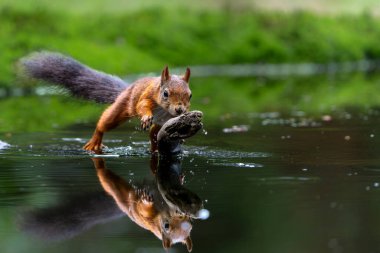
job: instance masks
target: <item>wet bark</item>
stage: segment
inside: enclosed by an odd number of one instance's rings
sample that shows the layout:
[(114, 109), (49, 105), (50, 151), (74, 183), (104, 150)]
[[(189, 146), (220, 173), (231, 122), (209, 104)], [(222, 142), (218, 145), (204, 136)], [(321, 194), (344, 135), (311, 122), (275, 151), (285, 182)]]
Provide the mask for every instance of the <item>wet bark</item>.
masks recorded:
[(201, 122), (203, 114), (199, 111), (190, 111), (192, 112), (187, 112), (177, 117), (173, 118), (169, 120), (164, 124), (159, 132), (157, 137), (159, 154), (162, 155), (174, 155), (179, 154), (182, 150), (181, 145), (184, 139), (188, 138), (196, 134), (203, 126), (202, 122)]

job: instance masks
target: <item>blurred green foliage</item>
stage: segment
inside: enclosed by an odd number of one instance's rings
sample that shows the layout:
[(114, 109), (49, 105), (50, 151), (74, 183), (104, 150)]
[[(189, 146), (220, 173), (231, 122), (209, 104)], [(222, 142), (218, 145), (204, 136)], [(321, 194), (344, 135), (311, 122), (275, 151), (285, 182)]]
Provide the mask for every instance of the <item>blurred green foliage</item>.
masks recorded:
[(265, 13), (249, 10), (248, 11), (225, 9), (215, 11), (209, 10), (195, 10), (180, 8), (175, 11), (163, 8), (142, 9), (134, 12), (114, 15), (106, 14), (73, 15), (68, 12), (54, 12), (41, 8), (23, 9), (11, 6), (0, 8), (1, 37), (0, 48), (2, 55), (0, 59), (0, 86), (8, 86), (14, 84), (15, 76), (11, 68), (19, 58), (33, 51), (40, 50), (50, 50), (66, 53), (98, 69), (121, 75), (131, 73), (160, 70), (165, 63), (171, 66), (202, 64), (248, 63), (267, 62), (271, 63), (286, 62), (325, 62), (380, 58), (378, 39), (380, 35), (380, 21), (369, 15), (331, 17), (302, 12), (289, 14), (279, 13)]
[(25, 97), (12, 97), (2, 101), (0, 101), (1, 110), (0, 121), (0, 131), (3, 132), (44, 131), (49, 131), (67, 126), (68, 124), (83, 123), (97, 119), (100, 115), (105, 106), (100, 106), (90, 102), (81, 101), (63, 96), (29, 96)]
[[(281, 13), (277, 12), (262, 12), (251, 9), (218, 8), (212, 9), (178, 7), (168, 8), (162, 4), (149, 8), (142, 8), (127, 12), (101, 12), (75, 13), (64, 8), (60, 11), (39, 5), (37, 7), (23, 6), (22, 2), (16, 2), (6, 5), (0, 5), (0, 53), (0, 87), (16, 87), (17, 80), (14, 66), (19, 58), (38, 50), (58, 51), (71, 56), (96, 69), (122, 76), (132, 73), (160, 71), (167, 63), (170, 67), (209, 64), (255, 63), (312, 62), (324, 63), (380, 58), (380, 19), (365, 13), (358, 15), (325, 16), (304, 12)], [(238, 78), (214, 78), (192, 79), (191, 84), (194, 96), (193, 109), (200, 109), (206, 111), (206, 119), (216, 119), (229, 113), (271, 110), (305, 110), (312, 113), (323, 113), (336, 106), (356, 105), (361, 106), (373, 106), (378, 104), (378, 77), (375, 81), (363, 75), (359, 75), (353, 78), (332, 80), (328, 77), (275, 80)], [(0, 104), (2, 111), (0, 118), (0, 131), (44, 131), (79, 122), (95, 121), (103, 107), (62, 96), (51, 97), (17, 97), (4, 99)], [(28, 81), (21, 84), (26, 85), (33, 83)]]

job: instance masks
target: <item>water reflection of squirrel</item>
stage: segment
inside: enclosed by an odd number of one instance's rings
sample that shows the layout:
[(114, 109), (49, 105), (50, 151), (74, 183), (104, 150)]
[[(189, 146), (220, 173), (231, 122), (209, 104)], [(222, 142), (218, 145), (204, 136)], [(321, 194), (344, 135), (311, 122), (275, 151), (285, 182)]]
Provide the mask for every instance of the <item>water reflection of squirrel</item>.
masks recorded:
[(192, 251), (192, 241), (190, 236), (193, 218), (201, 218), (206, 211), (202, 208), (202, 200), (194, 193), (182, 186), (183, 180), (180, 163), (180, 159), (176, 158), (171, 159), (159, 160), (153, 155), (151, 165), (151, 169), (155, 174), (156, 178), (155, 182), (146, 182), (139, 184), (131, 184), (105, 167), (105, 161), (101, 158), (93, 158), (94, 164), (100, 181), (102, 186), (108, 194), (112, 196), (120, 209), (130, 217), (132, 221), (155, 234), (158, 238), (162, 240), (163, 247), (167, 249), (173, 244), (180, 242), (186, 244), (188, 251)]
[(83, 196), (73, 198), (70, 202), (56, 206), (25, 213), (20, 222), (21, 228), (25, 231), (45, 239), (60, 240), (75, 236), (96, 224), (127, 215), (136, 223), (142, 227), (151, 231), (161, 240), (164, 248), (168, 248), (173, 244), (180, 242), (186, 244), (188, 251), (192, 251), (192, 241), (190, 237), (193, 218), (208, 218), (208, 211), (202, 208), (202, 201), (197, 195), (184, 187), (181, 166), (181, 159), (176, 155), (180, 150), (181, 139), (190, 137), (202, 127), (201, 120), (202, 114), (198, 112), (189, 112), (168, 121), (161, 130), (158, 137), (160, 155), (153, 155), (150, 162), (151, 170), (155, 176), (155, 180), (132, 184), (128, 182), (105, 167), (105, 161), (101, 158), (93, 158), (98, 178), (104, 190), (112, 199), (103, 194), (90, 194), (87, 198)]

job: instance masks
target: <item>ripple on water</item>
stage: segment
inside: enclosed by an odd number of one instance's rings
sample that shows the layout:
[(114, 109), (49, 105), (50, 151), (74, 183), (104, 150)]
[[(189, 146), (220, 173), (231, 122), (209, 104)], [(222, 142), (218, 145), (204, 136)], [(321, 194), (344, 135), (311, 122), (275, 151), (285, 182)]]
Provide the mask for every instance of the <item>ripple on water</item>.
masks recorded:
[[(83, 150), (83, 145), (86, 141), (84, 139), (76, 138), (69, 138), (64, 140), (64, 142), (51, 144), (40, 145), (14, 146), (14, 155), (18, 155), (38, 157), (46, 157), (57, 156), (61, 157), (84, 156), (89, 156), (87, 155), (96, 156), (89, 152)], [(135, 145), (133, 144), (129, 146), (121, 146), (109, 148), (105, 147), (102, 155), (96, 155), (99, 157), (112, 157), (135, 156), (146, 156), (150, 154), (148, 151), (149, 150), (149, 146), (140, 143)], [(114, 141), (107, 141), (110, 142), (118, 142), (118, 140)]]
[(148, 147), (144, 146), (124, 146), (120, 147), (106, 148), (102, 151), (105, 153), (100, 156), (109, 156), (107, 157), (114, 156), (118, 157), (129, 156), (146, 156), (150, 154)]
[(186, 153), (195, 155), (207, 158), (263, 158), (272, 156), (268, 153), (262, 152), (253, 152), (237, 151), (229, 150), (215, 149), (211, 149), (208, 147), (186, 147), (185, 149)]
[(83, 144), (87, 142), (87, 140), (82, 138), (61, 138), (62, 141), (69, 142), (74, 142), (83, 143)]
[(313, 176), (309, 177), (289, 176), (283, 176), (279, 177), (274, 177), (254, 178), (250, 178), (250, 180), (254, 181), (258, 181), (265, 184), (285, 184), (296, 183), (294, 184), (301, 183), (313, 183), (319, 181), (320, 179), (319, 177), (315, 177)]
[[(92, 154), (83, 150), (83, 144), (88, 140), (81, 138), (65, 138), (53, 138), (42, 143), (37, 143), (18, 146), (12, 146), (4, 142), (0, 141), (0, 150), (10, 147), (13, 147), (16, 156), (20, 154), (28, 156), (87, 156)], [(188, 155), (214, 159), (219, 159), (258, 158), (270, 157), (270, 153), (260, 152), (252, 152), (228, 150), (205, 146), (191, 146), (183, 145), (183, 155), (188, 157)], [(132, 156), (145, 157), (150, 155), (149, 148), (149, 141), (135, 141), (125, 146), (116, 144), (110, 145), (115, 147), (108, 147), (103, 150), (103, 157), (119, 157)], [(263, 165), (252, 163), (237, 163), (233, 164), (228, 164), (228, 166), (253, 168), (251, 167), (260, 167)], [(104, 142), (106, 143), (119, 143), (120, 139), (109, 139)]]
[(214, 163), (214, 165), (223, 166), (231, 167), (244, 168), (260, 168), (264, 166), (262, 164), (254, 163), (244, 163), (240, 162), (238, 163)]

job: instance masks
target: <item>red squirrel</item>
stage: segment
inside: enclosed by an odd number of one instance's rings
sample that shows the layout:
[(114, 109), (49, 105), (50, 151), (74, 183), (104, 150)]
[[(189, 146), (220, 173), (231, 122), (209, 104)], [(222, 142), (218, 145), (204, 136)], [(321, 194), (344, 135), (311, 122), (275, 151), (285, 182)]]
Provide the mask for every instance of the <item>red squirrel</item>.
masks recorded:
[(83, 148), (86, 150), (100, 153), (103, 147), (102, 140), (104, 133), (116, 127), (130, 118), (138, 116), (141, 120), (141, 125), (142, 129), (146, 130), (150, 129), (151, 151), (157, 151), (157, 134), (163, 124), (169, 119), (180, 115), (189, 110), (190, 104), (190, 100), (192, 95), (189, 87), (190, 69), (187, 68), (184, 76), (170, 75), (168, 67), (166, 66), (159, 77), (147, 77), (139, 79), (131, 84), (126, 83), (118, 77), (95, 70), (71, 58), (58, 53), (44, 52), (38, 52), (24, 58), (20, 62), (22, 67), (28, 76), (37, 79), (51, 83), (61, 85), (68, 89), (74, 96), (91, 100), (102, 103), (111, 103), (111, 105), (102, 113), (92, 137)]

